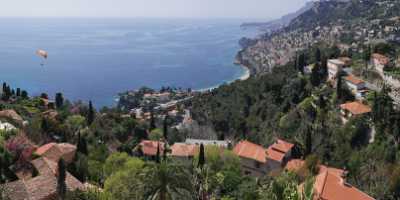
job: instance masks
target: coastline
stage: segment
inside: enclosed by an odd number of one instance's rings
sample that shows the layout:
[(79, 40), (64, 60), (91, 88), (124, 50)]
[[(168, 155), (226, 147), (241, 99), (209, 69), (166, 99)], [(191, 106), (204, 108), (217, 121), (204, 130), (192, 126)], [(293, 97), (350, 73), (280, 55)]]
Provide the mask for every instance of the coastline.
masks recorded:
[(194, 91), (201, 92), (206, 92), (211, 91), (215, 89), (216, 89), (222, 85), (226, 84), (230, 84), (236, 81), (244, 81), (250, 78), (251, 77), (251, 73), (250, 69), (246, 66), (242, 64), (238, 63), (235, 63), (235, 65), (240, 66), (244, 71), (240, 76), (231, 80), (227, 82), (222, 83), (217, 85), (205, 88), (202, 88)]

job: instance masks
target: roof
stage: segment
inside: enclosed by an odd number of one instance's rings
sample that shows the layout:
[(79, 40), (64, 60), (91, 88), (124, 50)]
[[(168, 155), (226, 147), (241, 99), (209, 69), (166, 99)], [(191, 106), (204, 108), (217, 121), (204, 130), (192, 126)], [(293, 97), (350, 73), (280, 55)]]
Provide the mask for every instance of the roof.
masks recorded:
[(351, 58), (347, 57), (339, 57), (338, 59), (346, 64), (346, 65), (351, 64), (352, 60)]
[(375, 53), (373, 55), (372, 53), (372, 58), (378, 60), (379, 63), (385, 65), (387, 65), (389, 63), (390, 59), (387, 57), (381, 54)]
[(228, 146), (230, 143), (230, 141), (220, 140), (210, 140), (194, 139), (186, 139), (185, 143), (188, 144), (194, 144), (198, 145), (202, 144), (206, 146), (209, 145), (215, 145), (219, 146), (228, 147)]
[(279, 161), (277, 162), (282, 162), (285, 156), (285, 153), (278, 151), (277, 151), (271, 147), (269, 147), (266, 152), (268, 158), (272, 160)]
[(181, 157), (195, 156), (196, 153), (198, 153), (199, 149), (198, 145), (191, 144), (179, 143), (175, 143), (175, 144), (171, 146), (171, 154), (172, 156)]
[[(316, 178), (314, 185), (314, 200), (341, 200), (345, 199), (358, 200), (372, 200), (374, 199), (356, 188), (346, 183), (345, 179), (343, 178), (344, 170), (330, 167), (323, 165), (319, 165), (319, 173)], [(287, 170), (297, 172), (305, 165), (305, 161), (300, 159), (291, 159), (287, 164), (285, 168)]]
[(338, 59), (329, 59), (328, 62), (336, 65), (341, 65), (342, 66), (346, 64), (342, 61)]
[(66, 143), (48, 143), (36, 149), (35, 154), (45, 157), (53, 161), (58, 162), (59, 159), (63, 157), (64, 161), (68, 163), (72, 161), (75, 154), (77, 148), (74, 145)]
[[(20, 180), (9, 183), (5, 185), (6, 194), (13, 200), (34, 200), (53, 199), (57, 199), (57, 177), (58, 165), (57, 163), (46, 158), (41, 157), (32, 161), (32, 163), (38, 171), (39, 175), (31, 179), (23, 181)], [(69, 191), (80, 190), (85, 189), (85, 186), (78, 180), (68, 172), (66, 174), (66, 186)]]
[(341, 109), (346, 110), (350, 112), (354, 115), (359, 115), (367, 113), (370, 113), (372, 111), (370, 107), (361, 103), (357, 101), (353, 102), (347, 103), (340, 105), (340, 107)]
[(262, 146), (252, 143), (248, 141), (241, 141), (234, 147), (233, 151), (237, 156), (249, 159), (255, 160), (262, 163), (266, 163), (266, 155), (267, 157), (266, 150)]
[(144, 155), (153, 156), (155, 156), (157, 153), (158, 146), (160, 149), (160, 155), (162, 155), (164, 150), (164, 142), (156, 141), (147, 140), (143, 140), (139, 145), (140, 148)]
[(332, 173), (328, 171), (324, 171), (324, 172), (319, 174), (316, 178), (314, 185), (314, 200), (341, 200), (345, 199), (358, 200), (373, 200), (373, 198), (361, 191), (347, 183), (343, 178)]
[(20, 124), (23, 124), (23, 118), (14, 110), (4, 110), (0, 111), (0, 118), (8, 118)]
[(273, 149), (279, 151), (283, 153), (286, 153), (290, 151), (294, 146), (294, 144), (287, 142), (283, 140), (278, 139), (274, 144), (270, 146)]
[(364, 81), (352, 75), (349, 75), (345, 77), (345, 80), (355, 85), (357, 85), (365, 83)]

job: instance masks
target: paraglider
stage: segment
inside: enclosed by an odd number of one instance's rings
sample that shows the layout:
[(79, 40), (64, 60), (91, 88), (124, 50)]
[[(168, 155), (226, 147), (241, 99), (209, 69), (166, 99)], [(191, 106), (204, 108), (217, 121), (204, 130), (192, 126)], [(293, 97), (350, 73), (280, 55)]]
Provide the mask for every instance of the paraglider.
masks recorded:
[[(48, 57), (48, 55), (47, 51), (40, 49), (36, 51), (36, 54), (41, 57), (43, 57), (46, 61)], [(44, 64), (45, 63), (41, 63), (42, 67)]]

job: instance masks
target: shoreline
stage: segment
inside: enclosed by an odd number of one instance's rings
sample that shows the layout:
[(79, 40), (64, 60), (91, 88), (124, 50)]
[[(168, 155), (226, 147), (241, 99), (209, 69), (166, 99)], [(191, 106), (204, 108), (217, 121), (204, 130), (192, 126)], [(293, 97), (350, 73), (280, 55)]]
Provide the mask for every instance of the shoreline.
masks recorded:
[(222, 85), (226, 84), (230, 84), (236, 81), (244, 81), (250, 78), (251, 77), (251, 73), (249, 68), (246, 66), (239, 63), (236, 63), (234, 64), (242, 68), (245, 71), (240, 76), (234, 79), (217, 85), (208, 87), (207, 88), (203, 88), (195, 90), (193, 91), (202, 92), (206, 92), (211, 91), (215, 89), (216, 89)]

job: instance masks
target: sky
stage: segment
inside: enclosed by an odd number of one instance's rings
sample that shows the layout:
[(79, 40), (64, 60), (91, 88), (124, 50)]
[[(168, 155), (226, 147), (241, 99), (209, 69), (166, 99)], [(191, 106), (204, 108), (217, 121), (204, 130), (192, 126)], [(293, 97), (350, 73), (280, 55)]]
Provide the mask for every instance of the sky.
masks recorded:
[(133, 18), (137, 17), (144, 18), (235, 18), (260, 19), (268, 19), (275, 18), (296, 10), (302, 6), (308, 0), (0, 0), (0, 17), (95, 17), (106, 18), (110, 17), (125, 18)]

